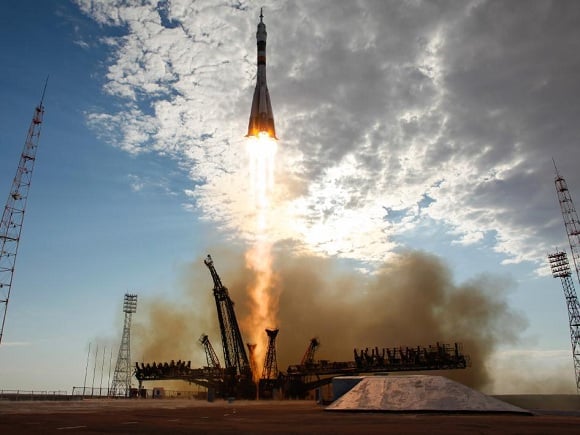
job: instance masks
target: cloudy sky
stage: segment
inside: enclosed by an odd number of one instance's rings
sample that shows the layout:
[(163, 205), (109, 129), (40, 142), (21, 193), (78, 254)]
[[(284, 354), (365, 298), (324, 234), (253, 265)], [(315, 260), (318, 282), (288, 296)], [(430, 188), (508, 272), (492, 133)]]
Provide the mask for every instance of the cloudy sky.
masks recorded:
[[(8, 192), (31, 116), (49, 73), (46, 113), (0, 357), (0, 388), (42, 388), (70, 390), (72, 385), (82, 385), (89, 341), (114, 350), (110, 337), (120, 336), (122, 295), (129, 290), (146, 297), (179, 300), (188, 267), (203, 267), (201, 260), (214, 246), (237, 246), (241, 253), (252, 237), (253, 202), (248, 201), (245, 134), (255, 78), (255, 32), (261, 5), (268, 33), (268, 82), (279, 137), (272, 241), (285, 243), (296, 256), (304, 252), (341, 260), (340, 265), (369, 273), (401, 251), (424, 251), (443, 259), (458, 284), (485, 274), (510, 282), (504, 298), (528, 324), (515, 344), (498, 349), (493, 361), (500, 380), (519, 368), (554, 381), (544, 391), (574, 392), (574, 379), (567, 314), (560, 283), (549, 276), (545, 254), (568, 245), (554, 188), (553, 157), (580, 205), (579, 143), (580, 7), (575, 1), (243, 1), (204, 1), (172, 0), (133, 2), (117, 0), (8, 1), (0, 18), (0, 91), (0, 186)], [(211, 288), (210, 281), (198, 283), (201, 288)]]

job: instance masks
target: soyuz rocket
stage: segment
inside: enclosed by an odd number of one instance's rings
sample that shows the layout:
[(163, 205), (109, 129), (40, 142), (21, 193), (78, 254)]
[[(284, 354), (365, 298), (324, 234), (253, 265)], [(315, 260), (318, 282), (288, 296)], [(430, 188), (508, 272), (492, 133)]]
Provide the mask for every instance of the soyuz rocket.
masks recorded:
[(247, 137), (257, 137), (262, 133), (267, 134), (270, 138), (277, 139), (275, 131), (273, 112), (266, 80), (266, 40), (267, 36), (266, 27), (263, 21), (262, 8), (260, 14), (260, 21), (257, 27), (256, 40), (257, 38), (257, 79), (251, 109), (249, 121)]

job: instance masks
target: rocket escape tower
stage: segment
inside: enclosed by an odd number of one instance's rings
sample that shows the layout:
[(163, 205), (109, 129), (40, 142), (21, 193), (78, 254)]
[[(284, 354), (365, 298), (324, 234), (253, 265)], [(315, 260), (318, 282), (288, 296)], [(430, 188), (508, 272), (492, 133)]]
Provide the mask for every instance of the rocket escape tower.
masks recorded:
[(129, 397), (131, 386), (131, 379), (133, 372), (130, 353), (130, 331), (132, 316), (136, 311), (137, 305), (137, 294), (125, 294), (124, 298), (123, 311), (125, 313), (123, 333), (115, 368), (113, 381), (109, 393), (110, 396), (114, 396)]
[(28, 196), (40, 135), (44, 111), (43, 103), (47, 82), (45, 84), (40, 102), (36, 108), (29, 128), (15, 177), (5, 206), (0, 224), (0, 313), (1, 317), (0, 336), (0, 345), (2, 340), (8, 306), (12, 285), (16, 259)]
[(564, 293), (568, 310), (572, 350), (577, 390), (580, 394), (580, 305), (578, 301), (567, 256), (565, 252), (557, 252), (549, 255), (548, 256), (552, 272), (554, 278), (560, 278)]
[[(554, 277), (559, 277), (561, 278), (567, 304), (569, 317), (572, 347), (576, 379), (577, 390), (580, 394), (580, 306), (578, 302), (571, 275), (569, 264), (565, 253), (560, 252), (549, 256)], [(577, 278), (580, 282), (580, 222), (565, 180), (559, 173), (556, 167), (555, 186), (567, 234)]]
[(260, 14), (260, 22), (258, 23), (256, 36), (257, 44), (257, 68), (256, 85), (253, 96), (250, 116), (249, 120), (247, 137), (257, 137), (264, 134), (273, 139), (277, 139), (275, 129), (273, 113), (266, 77), (266, 44), (267, 36), (266, 27), (263, 21), (262, 8)]
[(214, 285), (213, 292), (216, 303), (226, 370), (230, 370), (235, 376), (242, 376), (251, 380), (252, 376), (250, 363), (246, 353), (243, 341), (234, 310), (234, 304), (229, 295), (228, 289), (222, 284), (221, 280), (214, 267), (212, 257), (208, 255), (204, 262), (210, 271)]

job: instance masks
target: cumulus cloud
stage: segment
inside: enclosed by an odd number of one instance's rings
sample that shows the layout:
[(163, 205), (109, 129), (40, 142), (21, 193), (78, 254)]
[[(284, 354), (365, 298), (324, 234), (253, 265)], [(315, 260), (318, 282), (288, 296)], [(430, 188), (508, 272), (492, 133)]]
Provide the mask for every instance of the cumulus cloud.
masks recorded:
[(577, 58), (580, 7), (575, 1), (499, 1), (333, 2), (333, 8), (315, 1), (269, 1), (264, 4), (241, 0), (221, 2), (174, 0), (140, 2), (76, 0), (80, 9), (112, 32), (102, 42), (112, 49), (103, 90), (119, 100), (118, 108), (86, 114), (88, 120), (108, 141), (132, 154), (155, 153), (169, 156), (190, 172), (191, 186), (183, 196), (184, 204), (220, 226), (241, 236), (248, 235), (247, 221), (254, 211), (247, 200), (244, 135), (255, 76), (255, 29), (259, 7), (263, 5), (268, 32), (268, 79), (280, 140), (278, 158), (274, 237), (305, 240), (313, 250), (378, 263), (398, 245), (392, 236), (412, 232), (427, 221), (437, 221), (457, 243), (472, 244), (487, 240), (509, 262), (544, 262), (545, 252), (564, 240), (552, 180), (551, 157), (555, 157), (570, 186), (580, 186), (580, 176), (574, 169), (580, 139), (578, 95), (580, 62)]

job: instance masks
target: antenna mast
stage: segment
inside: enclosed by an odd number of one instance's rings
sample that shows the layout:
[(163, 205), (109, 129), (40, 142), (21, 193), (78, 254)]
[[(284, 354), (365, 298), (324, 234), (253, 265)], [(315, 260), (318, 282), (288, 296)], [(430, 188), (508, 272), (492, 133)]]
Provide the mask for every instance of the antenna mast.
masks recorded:
[(15, 264), (29, 191), (40, 135), (44, 111), (43, 101), (48, 81), (47, 77), (40, 102), (36, 108), (29, 128), (15, 177), (12, 184), (0, 223), (0, 314), (1, 318), (0, 335), (0, 345), (2, 341), (8, 305), (12, 287)]

